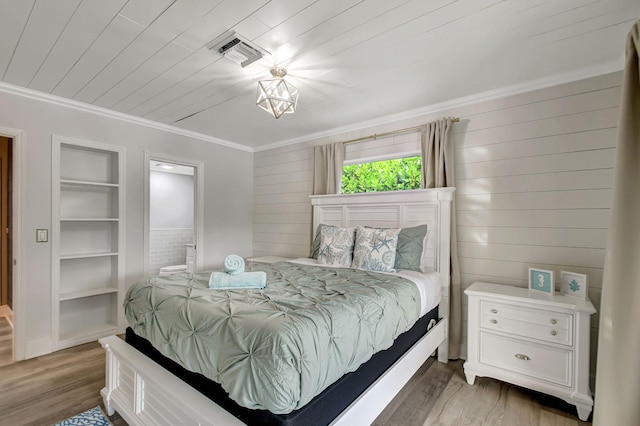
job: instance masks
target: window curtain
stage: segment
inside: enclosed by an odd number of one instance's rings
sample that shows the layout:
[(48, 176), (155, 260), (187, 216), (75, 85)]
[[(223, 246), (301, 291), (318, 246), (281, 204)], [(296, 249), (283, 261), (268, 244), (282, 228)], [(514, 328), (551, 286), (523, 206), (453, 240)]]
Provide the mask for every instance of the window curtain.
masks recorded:
[(314, 172), (313, 187), (312, 191), (313, 195), (338, 194), (341, 188), (341, 181), (344, 158), (344, 144), (341, 142), (330, 144), (314, 146)]
[[(445, 118), (427, 124), (423, 127), (421, 137), (422, 167), (421, 188), (448, 187), (455, 186), (453, 147), (450, 136), (450, 132), (453, 122), (451, 118)], [(456, 219), (455, 210), (455, 197), (452, 203), (451, 234), (450, 305), (449, 328), (449, 359), (456, 359), (460, 358), (460, 350), (462, 334), (462, 319), (461, 312), (462, 308), (460, 274), (457, 246)]]
[(637, 425), (640, 418), (640, 298), (640, 193), (640, 105), (640, 21), (636, 21), (628, 36), (626, 51), (626, 61), (621, 99), (613, 190), (601, 300), (594, 414), (594, 425)]

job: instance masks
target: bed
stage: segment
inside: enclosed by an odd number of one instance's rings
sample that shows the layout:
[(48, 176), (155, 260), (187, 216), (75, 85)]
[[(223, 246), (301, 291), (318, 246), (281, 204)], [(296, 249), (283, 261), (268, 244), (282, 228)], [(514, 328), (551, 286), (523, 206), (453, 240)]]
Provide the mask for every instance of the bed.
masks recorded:
[[(450, 207), (453, 189), (436, 189), (401, 192), (312, 197), (315, 230), (320, 223), (339, 227), (406, 228), (427, 223), (429, 230), (421, 263), (426, 273), (438, 274), (438, 306), (410, 308), (409, 299), (421, 299), (414, 289), (403, 295), (398, 293), (399, 318), (392, 319), (393, 338), (380, 337), (377, 329), (373, 331), (361, 330), (354, 336), (335, 336), (351, 342), (359, 335), (372, 336), (358, 352), (367, 351), (373, 339), (382, 341), (382, 348), (377, 347), (374, 353), (346, 354), (348, 370), (338, 374), (321, 362), (313, 371), (311, 390), (305, 388), (291, 401), (274, 396), (277, 404), (263, 406), (250, 400), (242, 400), (234, 389), (246, 387), (224, 376), (225, 368), (214, 369), (210, 377), (190, 364), (189, 359), (173, 354), (175, 346), (187, 346), (193, 341), (192, 337), (178, 344), (178, 338), (164, 336), (168, 326), (162, 328), (160, 340), (134, 321), (136, 330), (127, 330), (127, 343), (114, 336), (100, 340), (107, 351), (106, 387), (101, 391), (108, 413), (118, 412), (131, 424), (330, 424), (369, 424), (431, 354), (438, 348), (438, 360), (447, 361), (447, 340), (449, 241)], [(364, 299), (363, 286), (357, 287), (353, 284), (377, 277), (362, 271), (337, 268), (337, 272), (325, 272), (326, 267), (300, 262), (264, 267), (272, 278), (287, 275), (297, 277), (301, 274), (331, 275), (331, 284), (323, 287), (368, 307), (364, 314), (371, 315), (369, 307), (383, 302), (373, 299)], [(188, 299), (192, 293), (199, 301), (206, 290), (200, 288), (205, 276), (193, 275), (189, 289), (178, 298)], [(294, 381), (296, 377), (282, 361), (275, 366), (268, 366), (255, 376), (266, 376), (270, 370), (281, 370), (285, 381)], [(309, 351), (294, 354), (299, 342), (287, 347), (287, 356), (294, 365), (306, 361)], [(351, 289), (334, 288), (334, 277), (349, 274)], [(295, 281), (286, 285), (289, 293), (302, 294), (317, 286), (296, 285)], [(160, 283), (156, 283), (153, 288), (141, 286), (146, 293), (139, 300), (149, 299), (148, 294), (158, 294), (165, 290)], [(213, 359), (201, 343), (195, 345), (201, 361)], [(231, 340), (242, 340), (240, 331), (213, 346), (229, 347)], [(280, 389), (280, 384), (258, 383), (257, 389), (274, 389)], [(211, 390), (211, 378), (225, 384), (226, 389)], [(235, 401), (225, 397), (226, 391), (247, 408), (234, 408)], [(318, 311), (332, 310), (335, 304), (332, 298), (330, 305), (320, 305)], [(394, 292), (402, 286), (399, 281), (387, 285)], [(258, 350), (249, 349), (249, 358), (259, 356)], [(251, 302), (259, 306), (265, 302), (251, 296)], [(373, 314), (394, 310), (386, 305)], [(252, 367), (263, 362), (269, 355), (251, 363)], [(319, 294), (312, 294), (311, 300), (321, 300)], [(382, 276), (382, 283), (396, 278)], [(383, 286), (376, 285), (375, 293), (382, 292)], [(257, 317), (253, 321), (266, 322), (264, 318)], [(324, 321), (314, 317), (311, 324)], [(344, 319), (351, 324), (357, 317)], [(155, 341), (155, 348), (145, 337)], [(285, 346), (278, 340), (278, 350)], [(164, 282), (165, 288), (176, 285)], [(299, 317), (294, 323), (297, 327), (301, 322)], [(279, 285), (274, 280), (271, 289)], [(346, 353), (346, 348), (335, 352)], [(267, 299), (273, 296), (265, 292)]]

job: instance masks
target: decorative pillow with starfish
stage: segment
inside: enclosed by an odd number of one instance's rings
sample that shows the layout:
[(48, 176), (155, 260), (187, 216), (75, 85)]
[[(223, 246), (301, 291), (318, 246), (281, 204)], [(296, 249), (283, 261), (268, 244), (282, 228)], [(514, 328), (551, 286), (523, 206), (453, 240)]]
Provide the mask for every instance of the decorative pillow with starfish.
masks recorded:
[(317, 260), (321, 264), (349, 268), (352, 262), (355, 237), (355, 227), (346, 228), (342, 228), (330, 226), (325, 226), (321, 228), (321, 237)]
[(352, 268), (386, 272), (395, 272), (394, 266), (396, 255), (396, 250), (400, 228), (387, 228), (383, 229), (359, 227), (356, 228), (356, 235), (353, 258)]

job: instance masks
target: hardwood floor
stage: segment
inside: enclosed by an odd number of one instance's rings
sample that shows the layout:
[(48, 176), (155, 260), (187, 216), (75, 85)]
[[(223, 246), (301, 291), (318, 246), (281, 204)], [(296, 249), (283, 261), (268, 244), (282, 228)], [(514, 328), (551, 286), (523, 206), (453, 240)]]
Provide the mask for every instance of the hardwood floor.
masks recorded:
[[(97, 342), (94, 342), (44, 356), (0, 367), (0, 425), (50, 425), (80, 412), (103, 404), (99, 392), (104, 385), (105, 359), (104, 351)], [(111, 421), (117, 426), (127, 424), (118, 417)]]
[(438, 363), (434, 358), (430, 358), (412, 378), (398, 395), (380, 415), (373, 424), (377, 426), (386, 425), (475, 425), (508, 426), (512, 425), (549, 426), (584, 426), (592, 423), (579, 421), (574, 407), (559, 399), (488, 378), (477, 377), (473, 387), (467, 384), (463, 371), (463, 360), (452, 361), (447, 364)]
[[(374, 422), (375, 426), (390, 425), (424, 426), (437, 425), (515, 425), (548, 426), (590, 425), (591, 423), (579, 421), (573, 407), (559, 400), (487, 378), (477, 378), (475, 386), (470, 386), (465, 382), (461, 360), (442, 365), (432, 357), (421, 368), (404, 388)], [(97, 341), (37, 358), (0, 367), (0, 425), (49, 425), (85, 410), (99, 405), (104, 409), (99, 393), (104, 384), (105, 354)], [(117, 415), (110, 417), (115, 426), (126, 426), (126, 422)]]

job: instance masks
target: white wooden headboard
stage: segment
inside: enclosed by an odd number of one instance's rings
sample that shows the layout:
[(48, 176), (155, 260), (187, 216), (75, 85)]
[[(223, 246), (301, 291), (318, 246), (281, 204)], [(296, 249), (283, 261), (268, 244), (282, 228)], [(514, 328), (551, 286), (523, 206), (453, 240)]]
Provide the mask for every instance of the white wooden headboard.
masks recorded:
[(376, 192), (356, 194), (322, 195), (311, 196), (313, 211), (313, 233), (317, 229), (318, 223), (343, 227), (365, 225), (375, 227), (411, 227), (427, 223), (430, 234), (427, 240), (426, 255), (422, 264), (442, 274), (442, 299), (439, 310), (440, 317), (449, 318), (449, 300), (451, 213), (451, 205), (455, 188), (435, 188), (418, 190), (387, 192)]

